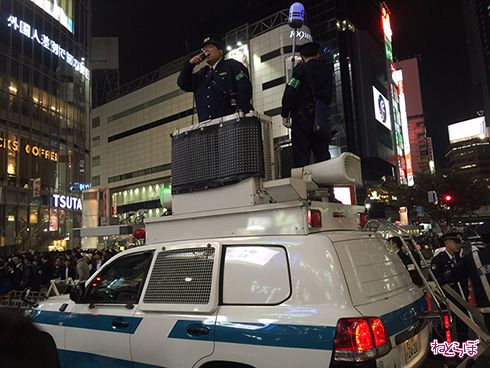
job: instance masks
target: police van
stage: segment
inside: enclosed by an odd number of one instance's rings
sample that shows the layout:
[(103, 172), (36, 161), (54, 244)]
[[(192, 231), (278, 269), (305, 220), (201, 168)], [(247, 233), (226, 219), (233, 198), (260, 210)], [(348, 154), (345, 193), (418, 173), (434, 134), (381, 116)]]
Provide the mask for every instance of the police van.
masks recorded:
[(423, 315), (427, 307), (422, 291), (412, 283), (409, 275), (399, 258), (382, 238), (361, 229), (364, 207), (327, 202), (318, 184), (346, 183), (357, 184), (361, 181), (359, 158), (346, 152), (338, 158), (299, 169), (291, 178), (267, 181), (257, 178), (248, 178), (232, 185), (174, 196), (173, 215), (146, 220), (147, 245), (122, 252), (109, 261), (84, 284), (77, 285), (69, 296), (50, 297), (31, 312), (32, 320), (55, 339), (62, 367), (94, 367), (243, 368), (316, 367), (409, 368), (421, 366), (428, 352), (430, 330)]

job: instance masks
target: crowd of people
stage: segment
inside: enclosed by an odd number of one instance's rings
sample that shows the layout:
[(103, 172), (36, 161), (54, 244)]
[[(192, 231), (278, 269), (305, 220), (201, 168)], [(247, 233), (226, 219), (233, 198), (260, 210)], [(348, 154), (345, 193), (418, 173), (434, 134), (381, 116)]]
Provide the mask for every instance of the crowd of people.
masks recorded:
[(44, 288), (48, 288), (51, 280), (55, 279), (60, 280), (71, 280), (85, 281), (117, 252), (110, 250), (89, 250), (73, 249), (73, 250), (46, 252), (25, 252), (17, 254), (13, 254), (6, 257), (0, 257), (0, 296), (1, 296), (13, 290), (22, 290), (29, 288), (34, 291), (40, 291)]

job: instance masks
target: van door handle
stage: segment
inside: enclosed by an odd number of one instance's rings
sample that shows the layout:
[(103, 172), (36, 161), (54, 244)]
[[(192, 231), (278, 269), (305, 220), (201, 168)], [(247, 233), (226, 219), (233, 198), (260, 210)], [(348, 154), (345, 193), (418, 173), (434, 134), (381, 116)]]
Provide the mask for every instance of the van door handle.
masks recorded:
[(125, 328), (129, 327), (129, 322), (125, 320), (122, 318), (116, 318), (112, 320), (112, 326), (116, 328)]
[(210, 329), (207, 327), (200, 325), (196, 324), (192, 324), (187, 326), (186, 330), (189, 335), (197, 336), (201, 336), (209, 334)]

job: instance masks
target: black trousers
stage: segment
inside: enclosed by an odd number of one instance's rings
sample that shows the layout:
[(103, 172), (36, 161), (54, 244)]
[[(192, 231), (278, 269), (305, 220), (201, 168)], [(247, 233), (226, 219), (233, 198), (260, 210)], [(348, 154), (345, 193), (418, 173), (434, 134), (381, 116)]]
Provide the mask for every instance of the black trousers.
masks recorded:
[(313, 116), (308, 116), (304, 117), (293, 113), (292, 120), (292, 141), (293, 163), (293, 168), (303, 167), (310, 164), (310, 157), (313, 152), (315, 163), (327, 160), (331, 158), (329, 150), (329, 141), (325, 141), (317, 135), (313, 133)]

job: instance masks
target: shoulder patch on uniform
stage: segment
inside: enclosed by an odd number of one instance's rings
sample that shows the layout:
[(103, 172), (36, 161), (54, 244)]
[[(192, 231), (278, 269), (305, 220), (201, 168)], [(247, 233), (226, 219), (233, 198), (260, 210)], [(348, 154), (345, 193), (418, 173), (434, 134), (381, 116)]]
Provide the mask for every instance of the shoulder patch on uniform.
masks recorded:
[(296, 89), (300, 86), (301, 82), (297, 79), (295, 78), (291, 78), (291, 79), (288, 84), (290, 86)]
[(245, 77), (245, 78), (247, 77), (245, 73), (242, 71), (241, 71), (235, 76), (235, 80), (238, 81), (243, 78)]

